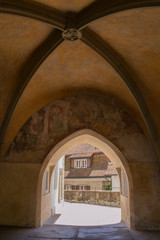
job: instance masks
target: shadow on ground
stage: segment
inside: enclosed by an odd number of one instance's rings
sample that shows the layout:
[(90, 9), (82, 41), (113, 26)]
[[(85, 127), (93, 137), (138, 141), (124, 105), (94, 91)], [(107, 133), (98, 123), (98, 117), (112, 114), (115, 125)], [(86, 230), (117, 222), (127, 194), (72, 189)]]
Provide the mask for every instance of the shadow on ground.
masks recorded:
[(0, 240), (54, 240), (79, 239), (83, 239), (87, 240), (91, 239), (98, 240), (160, 240), (160, 231), (136, 231), (128, 229), (124, 223), (120, 222), (121, 223), (108, 225), (98, 226), (73, 226), (55, 225), (47, 223), (42, 226), (43, 227), (37, 228), (24, 228), (4, 227), (0, 226)]

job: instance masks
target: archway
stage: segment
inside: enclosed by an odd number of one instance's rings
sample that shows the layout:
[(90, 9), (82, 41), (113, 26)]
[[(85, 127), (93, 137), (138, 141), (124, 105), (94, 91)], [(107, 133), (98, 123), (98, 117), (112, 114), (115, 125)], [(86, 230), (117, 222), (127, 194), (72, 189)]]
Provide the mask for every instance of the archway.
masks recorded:
[[(12, 191), (14, 194), (18, 192), (16, 199), (16, 203), (18, 214), (14, 212), (14, 203), (10, 197), (9, 187), (5, 188), (1, 200), (5, 207), (1, 211), (0, 217), (1, 224), (5, 224), (25, 226), (39, 226), (45, 220), (41, 220), (41, 201), (37, 202), (37, 183), (38, 185), (38, 198), (41, 198), (41, 188), (44, 171), (51, 163), (53, 169), (56, 163), (67, 150), (84, 141), (96, 146), (109, 157), (117, 169), (123, 169), (126, 174), (130, 185), (129, 188), (128, 198), (121, 196), (125, 200), (121, 202), (123, 210), (123, 204), (126, 211), (122, 211), (122, 218), (131, 228), (142, 229), (150, 229), (151, 225), (153, 230), (159, 228), (159, 205), (156, 203), (159, 202), (159, 175), (156, 158), (152, 146), (142, 131), (132, 117), (118, 105), (114, 99), (106, 98), (105, 99), (94, 95), (82, 95), (69, 97), (51, 102), (38, 112), (32, 115), (18, 133), (11, 145), (4, 159), (5, 163), (2, 172), (3, 182), (5, 182), (10, 186), (5, 170), (7, 169), (10, 182), (17, 181), (17, 184), (13, 186)], [(16, 176), (12, 168), (6, 168), (8, 163), (16, 170)], [(49, 215), (47, 212), (46, 220)], [(11, 213), (14, 217), (10, 218)], [(45, 207), (48, 212), (48, 206)]]
[[(42, 185), (45, 172), (47, 168), (51, 168), (50, 174), (52, 174), (54, 167), (60, 158), (70, 149), (76, 146), (77, 144), (86, 143), (86, 142), (97, 147), (108, 156), (113, 163), (118, 172), (121, 180), (121, 171), (124, 171), (127, 177), (128, 187), (128, 196), (124, 196), (122, 188), (121, 191), (121, 198), (122, 220), (131, 228), (133, 224), (131, 220), (131, 213), (133, 212), (132, 189), (133, 189), (132, 182), (132, 178), (126, 158), (124, 156), (118, 148), (112, 143), (104, 137), (96, 132), (92, 130), (86, 129), (82, 129), (84, 130), (77, 131), (69, 136), (65, 138), (56, 145), (49, 153), (43, 162), (39, 176), (38, 186), (37, 193), (37, 198), (36, 221), (36, 226), (41, 226), (50, 216), (51, 201), (49, 195), (46, 197), (42, 195)], [(51, 176), (48, 178), (51, 179)]]

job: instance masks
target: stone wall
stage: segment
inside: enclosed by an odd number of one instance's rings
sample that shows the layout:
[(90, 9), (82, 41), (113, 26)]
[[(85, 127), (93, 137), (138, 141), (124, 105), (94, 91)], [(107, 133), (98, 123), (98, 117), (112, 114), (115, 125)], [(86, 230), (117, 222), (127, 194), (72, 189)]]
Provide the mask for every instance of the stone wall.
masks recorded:
[[(118, 102), (114, 99), (109, 97), (102, 98), (94, 95), (79, 95), (53, 101), (31, 116), (18, 133), (5, 156), (1, 161), (7, 164), (13, 163), (19, 170), (19, 174), (8, 167), (6, 176), (6, 166), (2, 164), (0, 173), (2, 182), (0, 192), (0, 203), (3, 207), (0, 208), (0, 224), (13, 225), (18, 226), (19, 222), (24, 226), (33, 226), (36, 218), (35, 211), (38, 217), (41, 214), (36, 212), (37, 206), (41, 206), (41, 203), (36, 203), (39, 199), (36, 187), (39, 181), (38, 177), (41, 170), (40, 165), (52, 158), (51, 154), (51, 150), (59, 148), (54, 154), (53, 159), (56, 159), (56, 157), (63, 147), (61, 144), (65, 142), (65, 148), (68, 152), (70, 144), (66, 145), (67, 138), (71, 140), (71, 135), (77, 133), (81, 130), (89, 131), (93, 131), (97, 138), (97, 144), (92, 144), (96, 138), (92, 141), (92, 135), (87, 137), (89, 143), (97, 147), (112, 159), (110, 160), (118, 164), (114, 167), (121, 167), (121, 162), (127, 172), (129, 187), (129, 191), (128, 198), (121, 198), (122, 220), (130, 227), (141, 230), (150, 229), (160, 229), (160, 206), (159, 202), (160, 196), (160, 175), (155, 155), (150, 142), (130, 115), (125, 110), (120, 107)], [(39, 168), (31, 168), (31, 173), (20, 170), (23, 164), (30, 166), (36, 165)], [(105, 150), (105, 146), (109, 150), (109, 154)], [(78, 143), (77, 140), (72, 139), (74, 143)], [(10, 186), (14, 187), (10, 193)], [(103, 192), (95, 194), (108, 194)], [(101, 142), (101, 137), (106, 140)], [(23, 199), (25, 199), (25, 208), (24, 206)], [(31, 174), (36, 176), (31, 178)], [(39, 190), (42, 186), (38, 185)], [(98, 201), (103, 203), (104, 200)]]
[(64, 197), (65, 201), (75, 203), (81, 203), (94, 204), (98, 205), (116, 207), (120, 207), (120, 192), (101, 191), (78, 191), (74, 190), (70, 191), (65, 190), (64, 193)]
[(35, 227), (36, 216), (37, 190), (37, 185), (39, 173), (41, 166), (40, 164), (28, 164), (22, 163), (24, 164), (14, 163), (15, 164), (7, 163), (0, 163), (0, 225), (20, 226), (27, 227)]

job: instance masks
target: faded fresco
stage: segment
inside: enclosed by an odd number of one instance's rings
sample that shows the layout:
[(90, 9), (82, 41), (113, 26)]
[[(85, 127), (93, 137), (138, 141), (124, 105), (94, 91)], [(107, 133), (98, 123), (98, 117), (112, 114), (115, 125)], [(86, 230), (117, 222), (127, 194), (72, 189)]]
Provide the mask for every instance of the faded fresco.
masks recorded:
[(123, 136), (138, 133), (142, 133), (140, 129), (127, 112), (123, 111), (112, 98), (106, 98), (104, 99), (100, 97), (91, 95), (85, 95), (81, 96), (75, 96), (66, 98), (52, 102), (36, 113), (28, 120), (19, 132), (10, 147), (4, 161), (33, 162), (41, 163), (49, 152), (59, 141), (76, 131), (87, 128), (95, 131), (101, 134), (111, 141), (116, 145), (118, 145), (118, 139)]

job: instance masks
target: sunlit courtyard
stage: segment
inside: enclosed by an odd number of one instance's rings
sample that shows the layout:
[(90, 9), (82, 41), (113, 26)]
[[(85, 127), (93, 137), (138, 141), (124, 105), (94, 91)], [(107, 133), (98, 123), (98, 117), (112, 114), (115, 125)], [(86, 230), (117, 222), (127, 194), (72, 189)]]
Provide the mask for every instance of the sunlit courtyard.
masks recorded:
[(132, 230), (127, 227), (123, 221), (120, 222), (121, 216), (121, 209), (119, 208), (101, 206), (95, 205), (75, 203), (64, 202), (64, 209), (62, 214), (51, 218), (42, 227), (38, 228), (24, 228), (6, 227), (0, 226), (0, 240), (52, 240), (61, 239), (85, 240), (89, 239), (98, 240), (107, 240), (105, 239), (114, 240), (152, 240), (150, 239), (159, 240), (160, 238), (160, 233), (155, 231), (148, 232), (142, 231), (140, 232)]
[(61, 215), (57, 215), (53, 220), (54, 224), (64, 225), (85, 226), (102, 225), (119, 223), (121, 220), (121, 209), (119, 208), (103, 206), (94, 205), (77, 203), (72, 203), (64, 202), (64, 207), (63, 211)]

